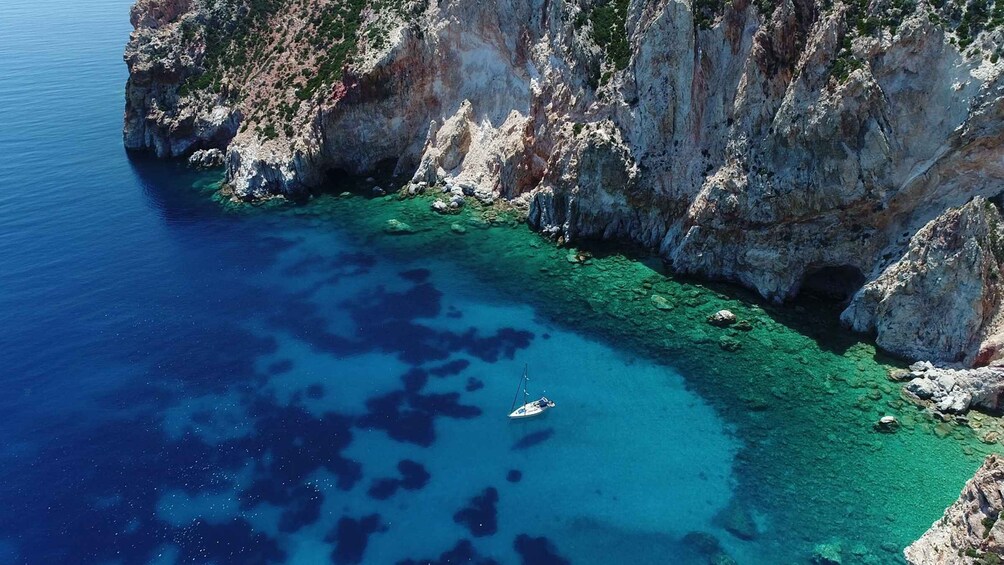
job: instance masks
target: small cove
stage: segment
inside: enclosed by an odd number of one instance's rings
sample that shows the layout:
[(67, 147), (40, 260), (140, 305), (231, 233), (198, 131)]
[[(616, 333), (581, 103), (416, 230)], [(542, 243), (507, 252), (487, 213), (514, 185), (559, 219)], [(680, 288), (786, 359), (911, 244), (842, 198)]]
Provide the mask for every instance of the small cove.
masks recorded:
[[(0, 21), (0, 149), (4, 193), (0, 198), (0, 343), (6, 387), (1, 458), (10, 479), (0, 493), (0, 561), (13, 562), (423, 563), (449, 557), (505, 563), (706, 563), (718, 553), (708, 533), (739, 563), (805, 563), (817, 543), (838, 543), (845, 563), (890, 563), (941, 514), (993, 445), (983, 444), (978, 430), (935, 422), (901, 399), (873, 345), (838, 328), (832, 306), (808, 300), (778, 309), (737, 288), (666, 277), (659, 261), (597, 249), (585, 264), (503, 214), (490, 223), (471, 209), (451, 218), (430, 214), (427, 201), (323, 196), (299, 206), (231, 207), (213, 199), (216, 175), (196, 174), (176, 164), (127, 157), (121, 149), (122, 46), (128, 33), (128, 1), (110, 0), (79, 6), (15, 3)], [(533, 391), (555, 398), (559, 407), (540, 420), (511, 425), (504, 417), (524, 364), (530, 365)], [(704, 318), (725, 307), (752, 325), (749, 331), (711, 327)], [(897, 434), (875, 434), (872, 422), (891, 412), (905, 424)], [(410, 224), (416, 233), (389, 236), (384, 229), (391, 218)]]

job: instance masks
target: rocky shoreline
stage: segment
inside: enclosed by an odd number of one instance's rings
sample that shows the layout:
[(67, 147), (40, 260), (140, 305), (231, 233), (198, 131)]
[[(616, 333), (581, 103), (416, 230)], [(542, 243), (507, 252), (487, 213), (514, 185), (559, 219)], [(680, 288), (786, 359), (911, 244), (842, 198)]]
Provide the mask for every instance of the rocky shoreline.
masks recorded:
[(971, 409), (995, 414), (1000, 413), (1004, 407), (1004, 366), (996, 364), (986, 367), (967, 369), (936, 367), (928, 362), (921, 362), (911, 365), (909, 371), (898, 372), (895, 379), (908, 381), (904, 387), (905, 391), (920, 401), (929, 402), (932, 408), (943, 414), (963, 414)]
[(277, 195), (300, 196), (324, 184), (332, 170), (360, 174), (387, 165), (414, 183), (470, 185), (474, 192), (525, 208), (532, 227), (570, 242), (601, 237), (655, 248), (679, 272), (740, 283), (777, 302), (809, 289), (850, 300), (843, 321), (857, 331), (874, 332), (883, 348), (910, 359), (979, 365), (998, 357), (1002, 341), (998, 268), (1000, 212), (987, 200), (1001, 193), (1004, 165), (999, 159), (1004, 119), (1004, 65), (995, 54), (1003, 36), (994, 25), (973, 33), (940, 8), (921, 2), (909, 10), (879, 5), (889, 23), (874, 27), (856, 4), (803, 1), (774, 5), (650, 1), (485, 3), (471, 0), (352, 3), (310, 0), (299, 10), (284, 0), (139, 0), (133, 9), (124, 136), (126, 147), (172, 158), (216, 148), (226, 153), (227, 180), (235, 197), (252, 200)]

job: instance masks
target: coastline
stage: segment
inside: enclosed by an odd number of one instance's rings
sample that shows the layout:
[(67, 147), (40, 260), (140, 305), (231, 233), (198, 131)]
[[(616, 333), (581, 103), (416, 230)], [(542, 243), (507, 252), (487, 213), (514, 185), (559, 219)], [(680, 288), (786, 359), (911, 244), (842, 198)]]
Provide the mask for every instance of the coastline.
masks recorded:
[[(529, 303), (555, 323), (607, 343), (628, 354), (643, 356), (679, 370), (689, 387), (705, 399), (732, 425), (743, 446), (736, 462), (737, 491), (745, 495), (733, 505), (740, 520), (751, 520), (767, 532), (788, 531), (792, 547), (777, 550), (804, 556), (834, 548), (846, 556), (845, 562), (902, 562), (902, 549), (922, 534), (948, 504), (986, 455), (1001, 450), (980, 440), (996, 422), (975, 412), (967, 425), (938, 421), (902, 396), (901, 387), (886, 376), (902, 363), (877, 351), (874, 345), (840, 326), (835, 305), (803, 299), (786, 306), (768, 304), (749, 291), (728, 284), (683, 280), (663, 272), (657, 258), (623, 255), (610, 243), (583, 253), (556, 245), (496, 208), (467, 206), (457, 214), (439, 215), (429, 211), (430, 198), (387, 196), (380, 198), (323, 194), (304, 204), (226, 205), (239, 213), (263, 212), (279, 225), (293, 215), (320, 227), (332, 221), (356, 236), (360, 244), (397, 257), (432, 257), (459, 265), (506, 297)], [(751, 331), (708, 326), (704, 318), (725, 307), (753, 325)], [(880, 416), (894, 414), (904, 426), (895, 434), (880, 434), (872, 428)], [(404, 233), (387, 233), (390, 219), (408, 226)], [(652, 295), (662, 296), (671, 307), (656, 308)], [(815, 526), (805, 526), (806, 514), (812, 514)], [(923, 486), (914, 483), (917, 476), (926, 477)], [(485, 223), (484, 213), (497, 219)]]

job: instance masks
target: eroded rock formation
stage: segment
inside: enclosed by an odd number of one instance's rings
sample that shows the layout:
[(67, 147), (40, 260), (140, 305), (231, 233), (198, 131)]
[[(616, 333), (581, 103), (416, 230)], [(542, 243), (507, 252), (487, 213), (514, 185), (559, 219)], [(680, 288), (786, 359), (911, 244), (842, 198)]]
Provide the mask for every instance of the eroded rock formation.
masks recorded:
[(978, 197), (961, 207), (949, 209), (919, 230), (911, 239), (906, 252), (858, 292), (841, 318), (857, 331), (876, 331), (878, 345), (904, 357), (916, 359), (938, 358), (968, 364), (983, 365), (1000, 358), (1000, 308), (1002, 287), (1001, 242), (1004, 231), (999, 210), (987, 200)]
[(174, 157), (214, 148), (225, 150), (228, 181), (239, 199), (302, 195), (321, 185), (333, 169), (360, 174), (386, 164), (406, 181), (469, 186), (486, 201), (501, 199), (526, 208), (531, 226), (570, 242), (590, 238), (622, 239), (655, 248), (680, 272), (739, 282), (774, 300), (784, 300), (822, 279), (854, 297), (843, 319), (855, 329), (876, 332), (881, 345), (901, 355), (978, 365), (997, 356), (1000, 300), (997, 236), (1000, 215), (987, 200), (1004, 190), (1004, 92), (1001, 32), (993, 22), (975, 22), (964, 3), (889, 2), (620, 0), (138, 0), (126, 60), (130, 68), (125, 125), (126, 147)]

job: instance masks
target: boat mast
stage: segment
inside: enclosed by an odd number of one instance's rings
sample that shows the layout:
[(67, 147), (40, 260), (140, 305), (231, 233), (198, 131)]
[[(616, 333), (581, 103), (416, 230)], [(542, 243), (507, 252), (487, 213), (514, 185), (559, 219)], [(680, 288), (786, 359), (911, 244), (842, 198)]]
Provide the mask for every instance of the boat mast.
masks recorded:
[(529, 379), (527, 370), (529, 366), (525, 366), (524, 373), (523, 387), (524, 397), (524, 405), (529, 403), (529, 394), (527, 388), (527, 384)]
[(521, 387), (524, 393), (524, 397), (526, 397), (527, 393), (525, 385), (528, 379), (527, 374), (528, 365), (525, 365), (524, 372), (520, 380), (513, 403), (511, 408), (511, 412), (515, 410), (515, 406), (519, 396)]

